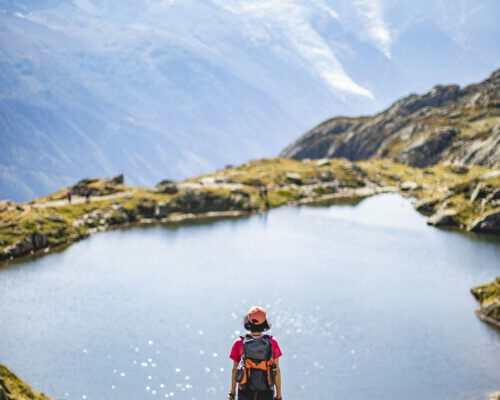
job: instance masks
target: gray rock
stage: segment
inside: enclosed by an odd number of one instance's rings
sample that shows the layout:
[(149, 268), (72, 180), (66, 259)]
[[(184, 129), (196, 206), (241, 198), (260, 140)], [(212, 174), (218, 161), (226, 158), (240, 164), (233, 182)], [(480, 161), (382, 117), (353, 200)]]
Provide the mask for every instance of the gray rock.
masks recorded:
[(287, 174), (286, 172), (285, 178), (287, 182), (299, 185), (303, 184), (302, 183), (302, 179), (300, 175), (296, 173), (294, 173), (288, 172)]
[(402, 175), (400, 174), (387, 174), (387, 176), (388, 178), (396, 181), (400, 181), (402, 179)]
[(157, 214), (156, 211), (157, 205), (155, 201), (149, 201), (149, 200), (141, 203), (137, 205), (136, 209), (139, 216), (145, 218), (155, 218)]
[(474, 221), (468, 230), (481, 233), (500, 234), (500, 211), (494, 211), (479, 218)]
[(116, 176), (108, 179), (106, 181), (107, 184), (115, 185), (119, 185), (124, 184), (124, 175), (122, 174), (120, 174)]
[(416, 167), (426, 167), (430, 165), (433, 165), (439, 162), (442, 154), (451, 144), (455, 137), (459, 136), (459, 133), (457, 129), (453, 127), (443, 127), (434, 130), (431, 134), (425, 136), (409, 145), (405, 150), (396, 157), (396, 161), (397, 161)]
[(31, 242), (32, 241), (27, 238), (16, 241), (12, 245), (8, 246), (4, 249), (4, 254), (9, 257), (19, 257), (28, 254), (33, 250), (33, 246)]
[(18, 257), (29, 254), (30, 252), (45, 248), (48, 246), (48, 238), (46, 234), (38, 233), (32, 233), (30, 237), (19, 240), (4, 249), (4, 254), (9, 257)]
[(475, 187), (470, 196), (470, 201), (473, 202), (477, 200), (488, 199), (488, 201), (495, 200), (497, 195), (498, 189), (490, 185), (484, 185), (484, 184), (480, 182)]
[(418, 189), (420, 186), (415, 182), (410, 181), (406, 181), (402, 183), (401, 182), (400, 189), (403, 191), (412, 191)]
[(177, 193), (179, 191), (177, 186), (175, 182), (171, 180), (165, 179), (155, 186), (154, 191), (158, 193), (173, 194)]
[(333, 171), (327, 170), (325, 171), (321, 171), (320, 174), (320, 180), (323, 182), (330, 182), (334, 180), (334, 176), (332, 172)]
[(156, 208), (155, 212), (155, 216), (158, 218), (164, 218), (168, 217), (169, 213), (175, 210), (175, 209), (170, 202), (166, 201), (164, 202), (160, 202)]
[(31, 242), (34, 250), (36, 250), (44, 248), (48, 246), (48, 238), (46, 234), (38, 233), (33, 233), (31, 236)]
[(331, 161), (327, 158), (324, 158), (317, 161), (316, 164), (318, 167), (327, 166), (331, 165)]
[(438, 203), (438, 200), (434, 199), (423, 199), (415, 203), (415, 210), (425, 215), (430, 215), (435, 214), (436, 210), (435, 208)]
[(427, 220), (427, 224), (438, 227), (457, 227), (459, 224), (455, 221), (456, 212), (452, 210), (440, 210), (434, 214)]
[(453, 164), (450, 166), (450, 170), (455, 173), (458, 174), (465, 174), (469, 172), (469, 168), (464, 165), (458, 164)]
[(211, 192), (192, 190), (186, 190), (179, 195), (173, 202), (173, 205), (176, 211), (188, 213), (204, 213), (216, 211), (250, 210), (251, 208), (249, 201), (250, 197), (246, 192), (236, 191), (231, 192), (229, 195), (221, 195)]

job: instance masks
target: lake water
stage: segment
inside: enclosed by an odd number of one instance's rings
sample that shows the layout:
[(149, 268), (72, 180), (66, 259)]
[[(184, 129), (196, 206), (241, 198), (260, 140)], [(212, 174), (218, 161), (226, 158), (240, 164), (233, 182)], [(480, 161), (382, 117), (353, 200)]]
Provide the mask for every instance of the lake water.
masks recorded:
[(274, 334), (282, 347), (283, 398), (287, 400), (356, 399), (483, 399), (489, 391), (500, 390), (500, 333), (477, 319), (474, 312), (478, 305), (469, 292), (471, 286), (490, 281), (500, 273), (500, 243), (497, 239), (440, 230), (426, 226), (424, 218), (413, 211), (410, 202), (395, 195), (379, 195), (352, 206), (310, 207), (287, 207), (249, 218), (186, 225), (178, 227), (155, 226), (100, 233), (59, 253), (0, 269), (0, 360), (37, 388), (59, 399), (226, 399), (231, 363), (227, 356), (233, 340), (240, 334), (242, 316), (252, 303), (268, 306)]

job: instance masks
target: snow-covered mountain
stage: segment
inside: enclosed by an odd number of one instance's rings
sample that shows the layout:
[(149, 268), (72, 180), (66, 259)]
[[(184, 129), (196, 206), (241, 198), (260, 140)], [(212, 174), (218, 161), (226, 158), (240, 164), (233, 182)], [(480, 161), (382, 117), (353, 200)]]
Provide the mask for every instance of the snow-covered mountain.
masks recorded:
[(409, 91), (425, 91), (437, 83), (465, 83), (480, 79), (498, 67), (500, 59), (498, 17), (500, 9), (498, 1), (453, 1), (353, 0), (136, 0), (127, 2), (116, 0), (0, 0), (0, 198), (23, 200), (52, 191), (87, 176), (103, 176), (123, 172), (131, 184), (152, 184), (166, 177), (181, 178), (252, 158), (276, 155), (291, 139), (325, 118), (340, 114), (356, 115), (378, 111)]

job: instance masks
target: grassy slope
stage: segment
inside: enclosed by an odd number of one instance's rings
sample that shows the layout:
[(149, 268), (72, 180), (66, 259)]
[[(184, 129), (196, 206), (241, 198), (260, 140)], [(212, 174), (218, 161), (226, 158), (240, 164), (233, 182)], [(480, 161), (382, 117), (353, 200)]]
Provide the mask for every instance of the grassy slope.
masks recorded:
[(39, 393), (30, 388), (30, 386), (24, 382), (15, 375), (4, 366), (0, 363), (0, 379), (5, 387), (10, 391), (9, 398), (13, 400), (51, 400), (42, 393)]

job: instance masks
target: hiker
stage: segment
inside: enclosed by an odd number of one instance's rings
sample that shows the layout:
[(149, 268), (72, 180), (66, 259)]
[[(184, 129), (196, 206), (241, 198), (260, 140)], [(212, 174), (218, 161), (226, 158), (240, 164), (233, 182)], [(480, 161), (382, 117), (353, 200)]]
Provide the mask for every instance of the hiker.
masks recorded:
[(269, 208), (269, 203), (267, 186), (265, 186), (263, 185), (259, 187), (259, 197), (261, 201), (262, 204), (264, 204), (264, 208)]
[(88, 203), (90, 202), (90, 190), (86, 190), (85, 193), (85, 202)]
[(72, 198), (72, 194), (71, 190), (68, 190), (67, 193), (67, 199), (69, 204), (71, 204)]
[(265, 202), (265, 206), (267, 210), (270, 206), (268, 194), (268, 190), (267, 186), (264, 186), (263, 189), (263, 193)]
[(271, 336), (264, 333), (269, 330), (271, 326), (267, 319), (265, 309), (254, 305), (248, 312), (243, 321), (244, 328), (250, 332), (235, 341), (231, 350), (230, 357), (233, 361), (231, 389), (228, 395), (229, 400), (236, 400), (236, 387), (238, 383), (237, 400), (281, 400), (281, 378), (279, 364), (279, 359), (282, 354), (277, 341)]

